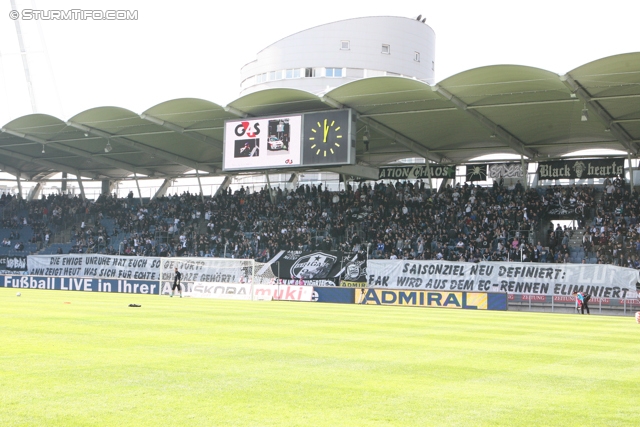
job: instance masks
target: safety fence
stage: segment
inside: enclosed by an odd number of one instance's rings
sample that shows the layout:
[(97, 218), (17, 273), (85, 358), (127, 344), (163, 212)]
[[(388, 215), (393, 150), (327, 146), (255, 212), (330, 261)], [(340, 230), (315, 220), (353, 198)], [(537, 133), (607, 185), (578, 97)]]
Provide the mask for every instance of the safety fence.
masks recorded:
[[(578, 312), (579, 308), (576, 302), (576, 298), (572, 296), (563, 296), (559, 295), (553, 296), (546, 295), (508, 294), (508, 305), (511, 310), (541, 311), (558, 312), (564, 313), (569, 312)], [(592, 297), (588, 303), (591, 313), (606, 314), (622, 314), (624, 315), (634, 313), (640, 310), (640, 300), (636, 291), (631, 291), (622, 298), (610, 298)]]

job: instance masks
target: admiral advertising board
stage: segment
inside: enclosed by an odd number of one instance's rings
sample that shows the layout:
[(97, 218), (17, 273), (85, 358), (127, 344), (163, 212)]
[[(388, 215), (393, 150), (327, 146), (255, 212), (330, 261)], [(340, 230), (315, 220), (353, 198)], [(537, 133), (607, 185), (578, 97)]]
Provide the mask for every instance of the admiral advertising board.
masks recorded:
[(481, 310), (507, 310), (507, 295), (498, 293), (458, 292), (441, 292), (409, 290), (391, 290), (371, 288), (364, 288), (355, 293), (355, 303), (369, 305), (396, 305), (430, 307), (462, 309)]
[(249, 118), (226, 121), (224, 128), (223, 171), (251, 170), (308, 166), (330, 166), (351, 164), (355, 163), (355, 126), (352, 126), (352, 116), (350, 109), (291, 115)]

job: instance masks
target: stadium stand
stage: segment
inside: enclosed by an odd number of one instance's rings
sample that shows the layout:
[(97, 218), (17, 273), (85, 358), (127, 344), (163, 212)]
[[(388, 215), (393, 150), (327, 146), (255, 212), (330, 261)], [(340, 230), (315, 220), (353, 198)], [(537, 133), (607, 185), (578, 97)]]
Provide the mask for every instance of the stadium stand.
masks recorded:
[[(0, 253), (94, 253), (136, 255), (253, 258), (263, 263), (281, 250), (336, 250), (365, 253), (372, 259), (442, 259), (454, 261), (509, 261), (575, 263), (606, 263), (640, 269), (639, 201), (630, 197), (627, 185), (619, 178), (605, 181), (604, 186), (553, 186), (524, 190), (518, 183), (511, 189), (496, 183), (490, 188), (469, 184), (449, 186), (438, 191), (428, 189), (423, 181), (367, 184), (363, 183), (335, 193), (314, 185), (299, 186), (296, 190), (264, 189), (251, 193), (244, 188), (225, 191), (213, 198), (186, 193), (140, 203), (131, 193), (125, 199), (103, 194), (95, 202), (54, 194), (29, 203), (3, 195), (1, 239), (12, 243), (0, 247)], [(557, 206), (565, 207), (565, 219), (574, 219), (579, 226), (570, 229), (550, 226), (550, 212)], [(16, 240), (24, 245), (19, 250)]]

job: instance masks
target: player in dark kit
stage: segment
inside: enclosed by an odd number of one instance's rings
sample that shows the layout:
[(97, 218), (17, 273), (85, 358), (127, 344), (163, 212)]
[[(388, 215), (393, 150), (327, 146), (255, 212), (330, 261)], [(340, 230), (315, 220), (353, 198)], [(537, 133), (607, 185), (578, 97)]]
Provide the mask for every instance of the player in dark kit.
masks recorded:
[(182, 297), (182, 290), (180, 282), (181, 282), (181, 273), (179, 272), (177, 266), (175, 269), (174, 282), (172, 287), (172, 291), (170, 296), (173, 297), (175, 289), (177, 288), (179, 292), (180, 296), (181, 299)]
[(588, 303), (591, 297), (591, 295), (587, 293), (581, 292), (573, 292), (573, 294), (578, 302), (581, 308), (581, 314), (584, 314), (585, 307), (589, 316), (590, 312), (588, 304)]

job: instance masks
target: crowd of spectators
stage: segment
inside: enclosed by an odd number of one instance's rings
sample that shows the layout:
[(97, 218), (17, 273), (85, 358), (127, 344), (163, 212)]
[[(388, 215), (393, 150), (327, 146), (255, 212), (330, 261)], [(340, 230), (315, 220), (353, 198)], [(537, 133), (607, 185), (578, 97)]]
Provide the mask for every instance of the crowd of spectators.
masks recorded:
[[(53, 228), (65, 227), (71, 230), (73, 246), (70, 252), (162, 256), (203, 256), (249, 258), (266, 261), (281, 250), (311, 251), (316, 249), (366, 253), (373, 259), (438, 259), (474, 262), (482, 261), (570, 262), (569, 240), (574, 230), (567, 228), (550, 228), (545, 236), (540, 224), (551, 215), (577, 220), (577, 229), (585, 230), (583, 242), (585, 261), (594, 257), (597, 261), (639, 268), (640, 238), (640, 203), (631, 197), (621, 178), (605, 182), (602, 198), (597, 196), (594, 186), (557, 186), (526, 190), (518, 183), (510, 189), (495, 182), (491, 188), (466, 183), (431, 191), (423, 181), (367, 184), (363, 183), (337, 192), (315, 185), (302, 185), (293, 190), (278, 189), (250, 192), (244, 188), (235, 191), (227, 190), (212, 198), (187, 193), (155, 199), (142, 204), (130, 194), (124, 198), (103, 194), (95, 202), (73, 197), (53, 195), (25, 204), (29, 216), (2, 224), (6, 227), (29, 224), (34, 230), (33, 240), (48, 245)], [(111, 221), (112, 229), (108, 230), (103, 220)]]

